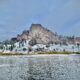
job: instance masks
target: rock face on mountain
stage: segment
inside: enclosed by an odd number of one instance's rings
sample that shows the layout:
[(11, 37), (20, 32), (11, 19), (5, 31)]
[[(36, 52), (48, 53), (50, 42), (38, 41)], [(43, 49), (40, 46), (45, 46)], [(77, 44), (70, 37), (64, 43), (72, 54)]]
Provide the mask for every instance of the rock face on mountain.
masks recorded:
[(27, 30), (23, 31), (24, 32), (20, 35), (17, 35), (17, 41), (28, 40), (30, 38), (29, 34), (29, 30)]
[(56, 42), (59, 42), (58, 36), (57, 36), (52, 32), (45, 28), (40, 24), (32, 24), (30, 28), (30, 33), (29, 33), (31, 37), (36, 39), (37, 43), (44, 43), (42, 44), (47, 43), (54, 42), (52, 43)]
[(35, 40), (37, 42), (35, 43), (40, 43), (44, 44), (49, 43), (53, 43), (57, 42), (55, 43), (59, 42), (59, 40), (58, 36), (57, 36), (52, 32), (49, 30), (45, 28), (40, 24), (32, 24), (29, 31), (23, 31), (23, 33), (22, 34), (17, 36), (17, 39), (18, 41), (23, 40)]

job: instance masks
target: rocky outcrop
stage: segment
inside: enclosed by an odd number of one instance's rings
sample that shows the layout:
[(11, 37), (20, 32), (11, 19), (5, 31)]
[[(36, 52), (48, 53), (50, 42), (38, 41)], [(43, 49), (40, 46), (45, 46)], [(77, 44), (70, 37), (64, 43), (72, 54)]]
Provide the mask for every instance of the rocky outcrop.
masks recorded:
[(54, 42), (58, 43), (59, 41), (58, 35), (57, 37), (53, 32), (52, 32), (49, 30), (45, 28), (40, 24), (32, 24), (30, 28), (31, 29), (27, 31), (23, 31), (23, 33), (22, 34), (17, 36), (17, 40), (19, 41), (24, 40), (32, 40), (32, 42), (34, 38), (36, 41), (36, 43), (40, 43), (44, 44), (51, 43), (56, 43)]
[(59, 42), (58, 35), (57, 37), (54, 33), (49, 30), (45, 28), (40, 24), (32, 24), (30, 28), (30, 33), (29, 33), (31, 37), (36, 39), (37, 43), (43, 43), (44, 44), (54, 42), (52, 43)]
[(29, 30), (27, 30), (23, 31), (24, 32), (20, 35), (17, 35), (17, 41), (26, 40), (30, 39), (29, 32)]

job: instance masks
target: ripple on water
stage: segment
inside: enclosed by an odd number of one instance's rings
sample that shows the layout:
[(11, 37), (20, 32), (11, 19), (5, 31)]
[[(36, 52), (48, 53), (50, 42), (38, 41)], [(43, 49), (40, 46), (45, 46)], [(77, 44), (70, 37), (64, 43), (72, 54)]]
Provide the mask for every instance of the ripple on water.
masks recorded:
[(0, 80), (80, 80), (80, 56), (78, 55), (51, 55), (47, 56), (49, 55), (39, 56), (40, 55), (36, 56), (21, 56), (17, 57), (19, 56), (8, 57), (2, 58), (4, 57), (0, 57)]

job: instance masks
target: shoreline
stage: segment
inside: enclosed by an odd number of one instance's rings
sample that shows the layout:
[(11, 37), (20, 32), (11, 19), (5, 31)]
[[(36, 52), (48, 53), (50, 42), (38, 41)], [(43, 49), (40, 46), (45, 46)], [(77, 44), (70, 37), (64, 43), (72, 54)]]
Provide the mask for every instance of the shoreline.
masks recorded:
[(80, 54), (80, 53), (76, 52), (75, 53), (71, 52), (46, 52), (42, 53), (44, 52), (36, 53), (37, 52), (28, 54), (18, 53), (0, 53), (0, 56), (46, 56), (59, 55), (73, 55)]
[(75, 54), (34, 54), (32, 55), (6, 55), (8, 56), (4, 55), (0, 55), (0, 59), (2, 56), (3, 58), (10, 57), (24, 57), (28, 58), (31, 57), (29, 58), (34, 57), (48, 57), (52, 56), (50, 57), (55, 56), (61, 56), (65, 57), (71, 55), (77, 55)]

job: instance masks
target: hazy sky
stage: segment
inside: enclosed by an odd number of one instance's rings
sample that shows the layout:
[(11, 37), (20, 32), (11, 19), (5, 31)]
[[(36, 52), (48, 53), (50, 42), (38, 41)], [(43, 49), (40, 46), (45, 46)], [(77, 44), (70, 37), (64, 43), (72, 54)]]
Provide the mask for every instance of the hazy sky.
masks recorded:
[(58, 34), (65, 35), (73, 35), (80, 36), (80, 0), (0, 0), (0, 40), (3, 40), (8, 39), (14, 36), (15, 36), (20, 33), (24, 30), (29, 28), (32, 23), (39, 23), (43, 25), (45, 27), (53, 31), (53, 32), (57, 32)]

